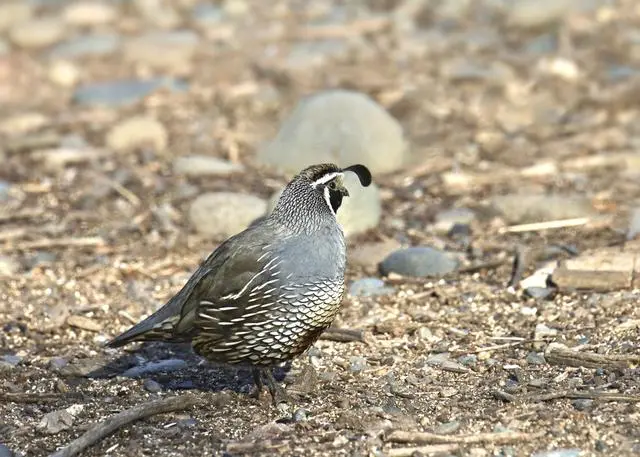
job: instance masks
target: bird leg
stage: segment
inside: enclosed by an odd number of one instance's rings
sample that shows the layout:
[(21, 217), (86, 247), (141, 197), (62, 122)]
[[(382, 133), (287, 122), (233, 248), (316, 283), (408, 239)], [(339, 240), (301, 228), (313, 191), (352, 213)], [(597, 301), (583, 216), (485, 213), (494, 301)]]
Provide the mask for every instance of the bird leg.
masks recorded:
[(290, 398), (283, 387), (276, 381), (270, 368), (264, 368), (263, 372), (265, 376), (267, 386), (271, 395), (274, 406), (282, 402), (289, 402)]
[(255, 386), (254, 387), (253, 391), (251, 392), (251, 396), (255, 397), (257, 399), (261, 398), (260, 397), (263, 386), (261, 369), (257, 368), (252, 368), (251, 370)]

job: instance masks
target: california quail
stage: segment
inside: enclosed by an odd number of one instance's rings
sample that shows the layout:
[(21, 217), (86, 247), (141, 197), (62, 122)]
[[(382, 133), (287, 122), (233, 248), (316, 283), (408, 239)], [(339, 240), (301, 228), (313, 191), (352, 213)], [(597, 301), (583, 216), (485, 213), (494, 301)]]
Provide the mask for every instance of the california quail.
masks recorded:
[(355, 165), (342, 169), (333, 164), (318, 164), (304, 169), (288, 183), (271, 214), (223, 243), (201, 264), (181, 290), (156, 312), (106, 344), (112, 347), (118, 347), (134, 341), (148, 341), (191, 342), (195, 352), (211, 361), (251, 367), (258, 395), (264, 378), (274, 401), (284, 393), (274, 380), (271, 367), (300, 355), (311, 346), (331, 323), (339, 309), (345, 290), (344, 279), (346, 252), (343, 232), (336, 218), (336, 213), (348, 191), (343, 185), (342, 176), (347, 171), (356, 173), (362, 186), (371, 184), (371, 174), (364, 165)]

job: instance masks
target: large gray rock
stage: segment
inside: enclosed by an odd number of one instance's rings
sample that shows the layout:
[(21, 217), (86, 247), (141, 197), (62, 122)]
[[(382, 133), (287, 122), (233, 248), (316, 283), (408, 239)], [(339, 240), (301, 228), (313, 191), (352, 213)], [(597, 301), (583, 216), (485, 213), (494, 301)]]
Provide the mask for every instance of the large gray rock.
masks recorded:
[[(367, 187), (362, 187), (356, 175), (352, 173), (345, 173), (344, 178), (344, 183), (349, 192), (350, 196), (344, 199), (337, 213), (337, 219), (343, 229), (345, 236), (349, 236), (364, 232), (377, 226), (380, 220), (381, 214), (381, 205), (379, 191), (378, 187), (373, 183)], [(272, 196), (269, 202), (269, 213), (274, 209), (282, 192), (282, 188)]]
[(276, 138), (260, 151), (258, 157), (262, 162), (276, 166), (288, 172), (294, 173), (311, 164), (325, 162), (333, 162), (341, 166), (346, 166), (356, 163), (363, 163), (374, 173), (390, 172), (399, 168), (407, 161), (408, 149), (400, 124), (379, 105), (364, 94), (342, 90), (332, 90), (316, 94), (301, 101), (289, 118), (285, 120)]
[(189, 211), (189, 219), (199, 233), (220, 239), (227, 238), (245, 229), (256, 219), (264, 215), (267, 209), (267, 202), (255, 196), (246, 194), (222, 192), (204, 193), (194, 200)]

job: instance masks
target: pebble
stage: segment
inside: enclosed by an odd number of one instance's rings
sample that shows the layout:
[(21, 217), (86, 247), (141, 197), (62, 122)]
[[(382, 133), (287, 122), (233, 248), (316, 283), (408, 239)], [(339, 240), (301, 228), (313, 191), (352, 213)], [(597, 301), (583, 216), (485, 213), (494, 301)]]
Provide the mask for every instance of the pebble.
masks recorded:
[(23, 113), (15, 114), (1, 120), (0, 123), (0, 132), (10, 136), (17, 136), (32, 132), (42, 128), (49, 123), (49, 118), (43, 114), (36, 112), (25, 112)]
[(56, 434), (62, 431), (69, 429), (73, 424), (75, 416), (83, 410), (83, 405), (73, 405), (65, 409), (53, 411), (46, 414), (38, 424), (37, 427), (48, 434)]
[(16, 455), (11, 450), (11, 449), (4, 445), (5, 444), (0, 443), (0, 457), (15, 457)]
[(250, 8), (248, 3), (244, 0), (224, 0), (222, 7), (224, 11), (228, 16), (233, 17), (240, 17), (246, 15)]
[(180, 69), (186, 65), (191, 59), (199, 42), (199, 37), (195, 32), (188, 30), (178, 30), (180, 31), (153, 32), (137, 37), (126, 42), (124, 50), (125, 59), (131, 62), (141, 63), (156, 68), (171, 68)]
[(0, 32), (4, 31), (17, 24), (27, 21), (32, 17), (34, 8), (33, 4), (31, 2), (20, 0), (6, 1), (6, 0), (0, 3)]
[(534, 335), (534, 339), (537, 340), (555, 336), (560, 332), (556, 329), (548, 327), (545, 323), (538, 323), (535, 328)]
[(440, 234), (448, 233), (456, 224), (467, 225), (471, 224), (476, 219), (476, 215), (473, 210), (466, 208), (456, 208), (447, 210), (438, 213), (435, 218), (434, 230)]
[(134, 378), (161, 372), (171, 372), (181, 370), (187, 366), (187, 361), (180, 359), (166, 359), (164, 360), (149, 362), (130, 368), (123, 373), (122, 374), (123, 377), (129, 377)]
[(199, 26), (205, 28), (213, 27), (218, 25), (224, 20), (224, 12), (219, 6), (208, 3), (199, 3), (192, 9), (192, 20)]
[(167, 147), (168, 141), (168, 134), (163, 124), (154, 118), (146, 116), (135, 116), (117, 123), (107, 134), (106, 139), (106, 143), (109, 148), (117, 152), (124, 152), (143, 147), (151, 147), (156, 151), (162, 151)]
[(534, 286), (526, 288), (523, 292), (527, 296), (536, 299), (540, 300), (549, 299), (553, 298), (558, 289), (547, 287), (538, 287)]
[(450, 422), (443, 423), (434, 428), (433, 433), (438, 434), (452, 434), (459, 430), (461, 423), (458, 421), (452, 421)]
[(99, 1), (79, 1), (68, 5), (63, 12), (63, 17), (68, 24), (78, 26), (94, 26), (113, 22), (117, 16), (117, 11), (113, 4)]
[(396, 251), (383, 260), (379, 266), (382, 274), (396, 273), (405, 276), (421, 277), (440, 276), (455, 271), (458, 266), (458, 262), (446, 253), (437, 249), (430, 247), (412, 247)]
[(67, 61), (56, 61), (48, 68), (48, 76), (50, 81), (59, 86), (64, 87), (71, 87), (76, 85), (80, 78), (80, 71), (78, 67), (72, 63)]
[(202, 155), (190, 155), (176, 158), (173, 164), (174, 173), (193, 177), (212, 176), (226, 176), (230, 174), (240, 172), (244, 170), (244, 165), (235, 163), (214, 157)]
[(119, 35), (111, 33), (98, 33), (79, 36), (58, 44), (50, 50), (49, 55), (50, 59), (77, 59), (87, 57), (102, 57), (116, 52), (119, 48), (121, 44), (121, 39)]
[(526, 357), (526, 360), (528, 364), (533, 365), (542, 365), (546, 364), (546, 361), (543, 354), (542, 353), (534, 352), (529, 352)]
[(487, 63), (474, 62), (466, 59), (457, 59), (444, 64), (441, 68), (441, 75), (445, 78), (455, 82), (468, 81), (482, 81), (488, 83), (498, 83), (503, 84), (514, 79), (514, 73), (513, 69), (505, 64), (499, 62)]
[(475, 354), (468, 354), (470, 355), (465, 355), (461, 356), (457, 359), (459, 363), (465, 366), (473, 366), (477, 364), (478, 360), (478, 356)]
[(264, 215), (267, 210), (267, 201), (252, 195), (237, 193), (219, 192), (221, 193), (206, 193), (201, 195), (194, 200), (189, 210), (189, 218), (197, 232), (214, 238), (223, 239), (240, 232), (246, 228), (256, 219)]
[(513, 194), (493, 197), (490, 202), (494, 208), (503, 214), (509, 223), (531, 223), (552, 220), (576, 218), (594, 215), (595, 212), (588, 197), (575, 194), (562, 195), (530, 194)]
[(158, 393), (162, 391), (162, 386), (157, 382), (151, 379), (146, 379), (143, 381), (143, 385), (144, 389), (152, 393)]
[(304, 42), (293, 45), (284, 63), (285, 67), (291, 70), (308, 70), (325, 64), (331, 59), (343, 59), (348, 56), (350, 48), (347, 41), (336, 39), (330, 40), (322, 40), (311, 42)]
[(279, 167), (288, 172), (295, 173), (312, 163), (333, 162), (341, 166), (363, 163), (367, 165), (373, 174), (393, 171), (399, 169), (408, 159), (408, 148), (400, 124), (383, 109), (380, 105), (364, 94), (345, 90), (331, 90), (318, 93), (302, 100), (283, 124), (275, 139), (260, 151), (258, 157), (262, 162)]
[(590, 399), (577, 399), (572, 401), (572, 404), (575, 409), (579, 411), (585, 411), (590, 409), (593, 405), (594, 401)]
[(161, 28), (170, 29), (177, 27), (181, 23), (181, 18), (174, 8), (171, 3), (164, 0), (134, 0), (133, 2), (140, 14), (149, 22)]
[(57, 42), (63, 38), (65, 34), (65, 26), (63, 22), (57, 18), (53, 17), (33, 19), (26, 22), (19, 23), (12, 27), (9, 32), (9, 37), (12, 42), (17, 45), (26, 48), (41, 48), (49, 46)]
[(511, 7), (507, 14), (507, 22), (510, 26), (525, 28), (537, 28), (542, 27), (556, 23), (563, 19), (578, 3), (574, 0), (518, 0), (508, 3)]
[(359, 373), (364, 371), (367, 367), (367, 360), (363, 357), (357, 356), (353, 356), (350, 358), (349, 367), (349, 371), (353, 373)]
[(583, 452), (579, 449), (557, 449), (555, 450), (543, 451), (532, 454), (531, 457), (579, 457)]
[(145, 97), (161, 87), (176, 92), (185, 92), (189, 85), (179, 80), (164, 77), (145, 80), (125, 80), (87, 84), (87, 85), (77, 88), (74, 94), (74, 101), (82, 105), (120, 107), (133, 104), (140, 101)]
[(0, 356), (0, 361), (14, 367), (18, 365), (23, 359), (23, 357), (16, 355), (5, 355), (1, 357)]
[(58, 371), (62, 369), (67, 366), (69, 362), (67, 358), (61, 357), (53, 357), (49, 360), (48, 365), (49, 369), (53, 370), (54, 371)]
[(0, 276), (11, 276), (17, 274), (21, 267), (19, 263), (10, 257), (0, 255)]
[(298, 423), (296, 422), (301, 422), (306, 421), (308, 417), (308, 413), (305, 409), (299, 408), (293, 413), (292, 417), (292, 421)]
[(640, 232), (640, 208), (634, 208), (631, 212), (630, 220), (629, 225), (626, 236), (627, 240), (631, 240), (635, 238)]
[(371, 277), (367, 278), (362, 278), (353, 282), (349, 288), (349, 294), (352, 296), (365, 297), (369, 297), (392, 294), (396, 290), (392, 287), (386, 287), (384, 281), (378, 278)]
[(8, 182), (4, 180), (0, 179), (0, 202), (6, 201), (10, 199), (11, 184)]

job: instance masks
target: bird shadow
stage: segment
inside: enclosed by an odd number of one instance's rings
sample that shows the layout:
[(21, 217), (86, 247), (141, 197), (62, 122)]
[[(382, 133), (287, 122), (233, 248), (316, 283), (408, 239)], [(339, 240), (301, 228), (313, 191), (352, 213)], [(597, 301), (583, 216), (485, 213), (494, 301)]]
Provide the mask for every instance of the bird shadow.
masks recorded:
[[(251, 368), (243, 366), (239, 367), (217, 364), (208, 361), (194, 353), (189, 344), (182, 344), (158, 342), (147, 342), (132, 350), (128, 350), (121, 355), (105, 363), (86, 373), (85, 377), (95, 379), (110, 379), (116, 377), (150, 380), (158, 384), (148, 383), (144, 386), (149, 390), (155, 389), (168, 391), (197, 390), (215, 392), (229, 390), (239, 393), (248, 394), (253, 388), (254, 384)], [(274, 367), (273, 374), (277, 381), (282, 382), (291, 368), (290, 363), (282, 367)]]

